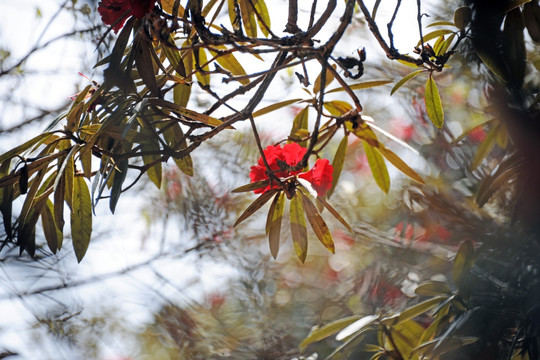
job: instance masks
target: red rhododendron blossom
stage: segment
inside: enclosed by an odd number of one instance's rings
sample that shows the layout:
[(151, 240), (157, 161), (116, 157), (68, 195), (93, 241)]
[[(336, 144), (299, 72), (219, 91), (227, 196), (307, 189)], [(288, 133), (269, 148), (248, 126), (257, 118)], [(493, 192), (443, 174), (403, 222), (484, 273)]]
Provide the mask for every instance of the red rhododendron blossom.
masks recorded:
[(323, 196), (331, 187), (333, 178), (332, 176), (333, 170), (332, 166), (327, 159), (318, 159), (312, 169), (305, 173), (300, 174), (299, 177), (309, 181), (319, 196)]
[[(300, 170), (292, 172), (286, 171), (277, 171), (280, 170), (280, 162), (284, 163), (290, 166), (294, 166), (298, 164), (308, 150), (295, 143), (291, 143), (283, 146), (283, 149), (280, 145), (274, 146), (269, 146), (263, 151), (267, 162), (272, 171), (276, 171), (275, 175), (279, 178), (285, 178), (299, 173), (302, 171)], [(260, 157), (258, 161), (257, 165), (251, 167), (250, 178), (252, 183), (268, 179), (267, 170), (262, 157)], [(273, 188), (278, 187), (276, 183), (271, 186), (269, 185), (263, 188), (257, 189), (254, 191), (256, 194), (263, 193)]]
[(132, 15), (136, 16), (137, 18), (141, 18), (146, 14), (153, 10), (155, 6), (156, 0), (103, 0), (98, 3), (98, 10), (103, 22), (107, 25), (114, 25), (113, 29), (116, 34), (123, 26), (127, 18)]

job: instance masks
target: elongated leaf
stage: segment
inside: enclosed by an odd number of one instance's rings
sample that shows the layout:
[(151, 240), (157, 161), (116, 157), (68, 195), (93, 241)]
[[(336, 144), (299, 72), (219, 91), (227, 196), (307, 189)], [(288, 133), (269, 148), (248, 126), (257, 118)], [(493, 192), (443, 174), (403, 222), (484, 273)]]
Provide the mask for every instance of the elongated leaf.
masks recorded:
[(329, 229), (324, 220), (319, 213), (316, 207), (309, 198), (308, 196), (302, 196), (302, 199), (305, 213), (312, 228), (314, 232), (318, 238), (325, 248), (333, 254), (335, 253), (335, 247), (332, 236)]
[(203, 48), (193, 49), (192, 53), (194, 58), (194, 64), (199, 67), (196, 67), (197, 72), (195, 74), (197, 79), (202, 85), (206, 86), (210, 84), (209, 64), (207, 64), (208, 61), (205, 50)]
[(394, 86), (391, 91), (391, 96), (394, 93), (402, 86), (407, 82), (419, 74), (426, 71), (427, 70), (422, 69), (421, 70), (417, 70), (412, 72), (405, 76), (399, 81)]
[[(163, 127), (167, 127), (163, 134), (165, 139), (167, 143), (174, 151), (178, 151), (187, 148), (188, 145), (186, 140), (182, 129), (178, 123), (174, 121), (170, 123), (165, 123), (157, 126), (161, 129)], [(180, 158), (174, 157), (173, 159), (178, 168), (185, 174), (191, 176), (194, 174), (193, 163), (191, 156), (189, 154)]]
[[(187, 74), (180, 52), (180, 51), (172, 47), (164, 45), (166, 46), (162, 46), (163, 51), (170, 63), (173, 68), (177, 73), (179, 75), (185, 78)], [(174, 43), (174, 36), (172, 34), (168, 37), (170, 42)]]
[(255, 15), (252, 8), (249, 0), (237, 0), (240, 6), (241, 14), (243, 23), (246, 33), (250, 37), (257, 37), (257, 29)]
[[(353, 90), (358, 90), (380, 86), (393, 82), (393, 80), (371, 80), (373, 81), (368, 81), (349, 85), (349, 87)], [(332, 89), (326, 92), (326, 93), (330, 93), (342, 91), (346, 90), (342, 87), (337, 87), (339, 88)]]
[[(314, 94), (318, 94), (321, 88), (321, 72), (317, 77), (314, 84), (313, 90)], [(326, 73), (326, 80), (325, 89), (334, 79), (333, 73), (329, 70), (327, 68)], [(331, 64), (332, 68), (335, 70), (337, 66), (336, 64)]]
[[(127, 174), (128, 168), (129, 163), (127, 158), (123, 158), (118, 162), (115, 170), (114, 171), (113, 186), (112, 184), (109, 206), (112, 213), (114, 213), (120, 196), (122, 191), (122, 186), (125, 180)], [(113, 171), (111, 169), (111, 174)]]
[(45, 205), (41, 210), (41, 215), (43, 230), (49, 249), (54, 253), (61, 248), (62, 244), (63, 236), (62, 232), (57, 228), (53, 213), (54, 213), (54, 205), (48, 198)]
[(428, 296), (434, 296), (449, 295), (453, 294), (451, 290), (445, 282), (429, 280), (422, 283), (415, 289), (415, 293), (419, 295)]
[(0, 164), (5, 162), (6, 160), (10, 159), (16, 155), (20, 155), (23, 152), (27, 150), (35, 144), (44, 139), (52, 135), (52, 133), (48, 132), (47, 132), (33, 138), (33, 139), (29, 140), (21, 145), (18, 146), (8, 151), (0, 156)]
[(333, 101), (325, 102), (323, 107), (333, 115), (336, 116), (341, 116), (343, 115), (352, 109), (352, 106), (348, 103), (344, 101), (336, 100)]
[(341, 341), (354, 334), (364, 330), (371, 325), (377, 320), (379, 319), (379, 315), (368, 315), (352, 323), (337, 334), (336, 339), (337, 341)]
[(496, 142), (497, 134), (500, 127), (500, 123), (497, 123), (488, 133), (486, 137), (482, 143), (478, 147), (474, 158), (471, 164), (471, 170), (475, 170), (482, 162), (490, 152), (493, 148)]
[(437, 86), (431, 75), (429, 77), (426, 84), (425, 91), (425, 99), (426, 111), (429, 117), (433, 124), (439, 128), (443, 127), (444, 121), (444, 114), (441, 100)]
[(412, 320), (409, 320), (398, 325), (393, 326), (389, 330), (393, 341), (389, 345), (405, 359), (410, 359), (413, 351), (416, 347), (418, 345), (418, 341), (422, 334), (424, 329), (422, 326)]
[(72, 203), (73, 185), (75, 173), (74, 160), (74, 156), (70, 153), (66, 159), (66, 167), (64, 172), (65, 174), (65, 187), (66, 185), (65, 198), (66, 202), (71, 209), (72, 207)]
[(465, 240), (461, 245), (455, 258), (453, 267), (452, 272), (452, 278), (455, 284), (460, 287), (463, 278), (469, 271), (472, 267), (474, 263), (475, 252), (473, 243), (469, 240)]
[(377, 150), (391, 163), (398, 169), (406, 175), (413, 179), (421, 184), (425, 184), (421, 176), (419, 175), (411, 168), (399, 157), (393, 152), (384, 146), (380, 146)]
[(308, 345), (326, 338), (340, 331), (361, 318), (360, 316), (355, 315), (340, 319), (336, 320), (321, 327), (311, 330), (307, 337), (300, 343), (299, 347), (302, 349), (306, 348)]
[(267, 220), (266, 228), (266, 232), (268, 235), (269, 243), (269, 247), (272, 255), (274, 259), (276, 259), (279, 251), (280, 241), (281, 226), (284, 209), (284, 203), (285, 195), (283, 192), (279, 192), (275, 197), (271, 205)]
[(287, 100), (272, 104), (254, 112), (253, 115), (254, 118), (271, 112), (279, 109), (284, 107), (298, 102), (302, 100), (301, 98), (296, 98), (298, 99), (293, 99)]
[(300, 191), (297, 191), (293, 198), (290, 201), (290, 225), (293, 243), (295, 251), (302, 263), (304, 263), (307, 255), (308, 246), (307, 237), (307, 231), (306, 224), (302, 202), (302, 195)]
[[(178, 113), (194, 121), (198, 121), (204, 124), (215, 127), (221, 125), (222, 121), (210, 116), (191, 110), (168, 101), (163, 99), (151, 98), (147, 100), (149, 104), (160, 106), (162, 107)], [(228, 129), (233, 129), (233, 127), (229, 126)]]
[[(454, 31), (446, 29), (439, 29), (441, 30), (436, 30), (427, 34), (423, 36), (423, 42), (425, 43), (433, 39), (437, 38), (442, 35), (451, 34), (449, 33), (454, 33)], [(419, 40), (417, 44), (417, 46), (420, 46), (422, 44), (422, 40)]]
[(233, 226), (235, 227), (243, 221), (252, 215), (266, 203), (277, 192), (281, 189), (274, 188), (269, 190), (262, 194), (251, 204), (248, 207), (238, 218)]
[(422, 302), (415, 305), (407, 309), (396, 315), (382, 319), (380, 322), (389, 327), (401, 324), (404, 322), (414, 318), (432, 309), (446, 299), (448, 297), (435, 297)]
[[(290, 138), (297, 140), (306, 136), (303, 134), (307, 131), (308, 125), (309, 106), (304, 107), (295, 117), (293, 121), (293, 125), (290, 134)], [(307, 146), (307, 140), (298, 143), (300, 146), (305, 147)], [(292, 140), (288, 141), (292, 143)], [(298, 135), (300, 132), (301, 136)]]
[(264, 0), (253, 0), (255, 7), (259, 16), (257, 16), (257, 20), (259, 24), (259, 26), (264, 35), (267, 37), (269, 36), (269, 31), (267, 30), (271, 28), (271, 23), (268, 9), (266, 4)]
[(390, 186), (390, 179), (388, 171), (384, 159), (379, 152), (376, 151), (367, 141), (363, 141), (363, 145), (366, 156), (374, 179), (379, 188), (386, 193), (388, 193)]
[(89, 190), (83, 177), (78, 176), (74, 179), (73, 202), (73, 206), (71, 214), (71, 228), (73, 245), (77, 260), (80, 263), (86, 252), (91, 238), (92, 226), (92, 205)]
[[(246, 71), (233, 54), (230, 53), (225, 55), (216, 57), (216, 60), (222, 67), (230, 71), (234, 75), (240, 75), (238, 76), (246, 75)], [(250, 83), (249, 78), (242, 78), (238, 80), (242, 85), (246, 85)], [(215, 48), (222, 50), (227, 50), (226, 46), (220, 45), (215, 46)], [(219, 54), (210, 50), (210, 52), (213, 56), (217, 56)]]
[(332, 179), (332, 185), (327, 194), (327, 198), (330, 198), (334, 191), (339, 181), (340, 176), (342, 172), (347, 151), (348, 141), (348, 136), (344, 136), (339, 145), (333, 160), (332, 164), (333, 168)]
[(456, 34), (451, 34), (444, 42), (440, 48), (436, 53), (438, 56), (442, 56), (443, 55), (447, 52), (455, 38)]
[[(0, 211), (2, 215), (5, 233), (9, 239), (12, 235), (12, 218), (13, 192), (13, 185), (6, 185), (0, 189), (1, 198), (0, 205)], [(9, 172), (10, 166), (10, 159), (1, 164), (0, 169), (0, 178), (4, 177)]]
[(432, 23), (428, 25), (427, 26), (427, 27), (442, 26), (456, 26), (453, 22), (447, 21), (437, 21)]
[(263, 180), (251, 183), (239, 187), (231, 191), (233, 193), (238, 193), (251, 191), (262, 188), (268, 185), (269, 185), (270, 181), (268, 180)]
[(327, 210), (346, 228), (351, 232), (353, 232), (351, 227), (350, 226), (338, 212), (323, 198), (325, 197), (317, 197), (317, 202), (318, 202), (322, 203)]
[[(149, 178), (156, 186), (159, 190), (161, 188), (162, 178), (162, 166), (161, 162), (157, 162), (146, 171), (147, 175)], [(142, 146), (142, 152), (148, 152), (159, 151), (160, 149), (158, 142), (150, 142), (152, 143), (147, 143)], [(161, 158), (159, 154), (153, 154), (151, 155), (142, 155), (144, 165), (148, 165)]]
[(53, 213), (57, 228), (61, 231), (63, 231), (64, 223), (64, 203), (65, 185), (64, 174), (57, 176), (60, 176), (59, 186), (55, 189), (53, 199), (54, 197), (54, 209)]

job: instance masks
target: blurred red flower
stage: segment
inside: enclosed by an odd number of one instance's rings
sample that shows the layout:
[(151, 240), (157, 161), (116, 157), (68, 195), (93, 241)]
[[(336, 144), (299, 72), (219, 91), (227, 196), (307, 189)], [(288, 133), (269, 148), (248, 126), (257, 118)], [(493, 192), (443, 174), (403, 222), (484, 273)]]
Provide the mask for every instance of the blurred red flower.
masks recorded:
[(155, 6), (156, 0), (103, 0), (98, 3), (98, 10), (103, 22), (107, 25), (114, 25), (113, 29), (116, 34), (123, 26), (128, 17), (132, 15), (138, 18), (142, 18), (146, 14), (152, 11)]
[[(333, 167), (327, 159), (318, 159), (313, 168), (307, 172), (300, 174), (302, 170), (294, 171), (283, 170), (282, 165), (295, 166), (301, 161), (307, 150), (296, 143), (291, 143), (283, 146), (283, 149), (280, 145), (274, 146), (269, 146), (263, 151), (267, 162), (270, 168), (278, 178), (285, 178), (296, 175), (310, 182), (319, 195), (323, 195), (331, 188)], [(267, 169), (261, 156), (258, 161), (257, 165), (251, 167), (250, 178), (252, 183), (268, 179)], [(253, 191), (257, 194), (263, 193), (273, 188), (277, 188), (278, 184), (271, 184), (264, 187)]]

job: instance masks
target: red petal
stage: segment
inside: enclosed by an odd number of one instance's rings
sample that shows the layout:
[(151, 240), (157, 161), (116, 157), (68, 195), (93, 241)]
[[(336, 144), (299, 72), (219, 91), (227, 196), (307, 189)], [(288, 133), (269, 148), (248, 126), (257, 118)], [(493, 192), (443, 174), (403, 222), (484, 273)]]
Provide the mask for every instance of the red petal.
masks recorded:
[(115, 22), (116, 24), (113, 29), (116, 34), (121, 28), (122, 28), (127, 17), (131, 14), (130, 9), (130, 5), (129, 0), (104, 0), (99, 2), (98, 7), (98, 11), (104, 24), (109, 25), (113, 25)]
[(146, 14), (150, 12), (154, 9), (156, 1), (157, 0), (130, 0), (131, 8), (134, 16), (138, 18), (142, 18)]

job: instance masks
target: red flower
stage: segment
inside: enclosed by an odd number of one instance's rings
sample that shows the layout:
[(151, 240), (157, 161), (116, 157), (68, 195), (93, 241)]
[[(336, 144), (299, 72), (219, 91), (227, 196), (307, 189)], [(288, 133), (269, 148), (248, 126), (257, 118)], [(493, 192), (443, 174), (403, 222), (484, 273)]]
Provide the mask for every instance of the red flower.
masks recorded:
[(315, 190), (316, 190), (318, 195), (322, 196), (331, 188), (333, 179), (332, 175), (333, 171), (333, 167), (327, 159), (318, 159), (312, 169), (305, 173), (300, 174), (299, 177), (304, 179), (310, 182)]
[(146, 14), (153, 10), (155, 6), (156, 0), (103, 0), (98, 3), (98, 11), (101, 16), (103, 22), (107, 25), (114, 25), (113, 29), (116, 34), (123, 26), (127, 18), (132, 15), (136, 16), (137, 18), (141, 18)]
[[(285, 144), (283, 148), (279, 145), (275, 146), (269, 146), (263, 151), (267, 162), (272, 171), (277, 171), (275, 174), (278, 178), (285, 178), (300, 173), (301, 170), (293, 172), (285, 171), (278, 171), (281, 169), (280, 162), (290, 166), (294, 166), (298, 164), (308, 149), (306, 149), (295, 143)], [(267, 170), (262, 157), (260, 157), (257, 165), (251, 167), (250, 177), (251, 183), (268, 179)], [(276, 188), (278, 184), (273, 184), (259, 189), (254, 190), (255, 194), (264, 193), (272, 188)]]

